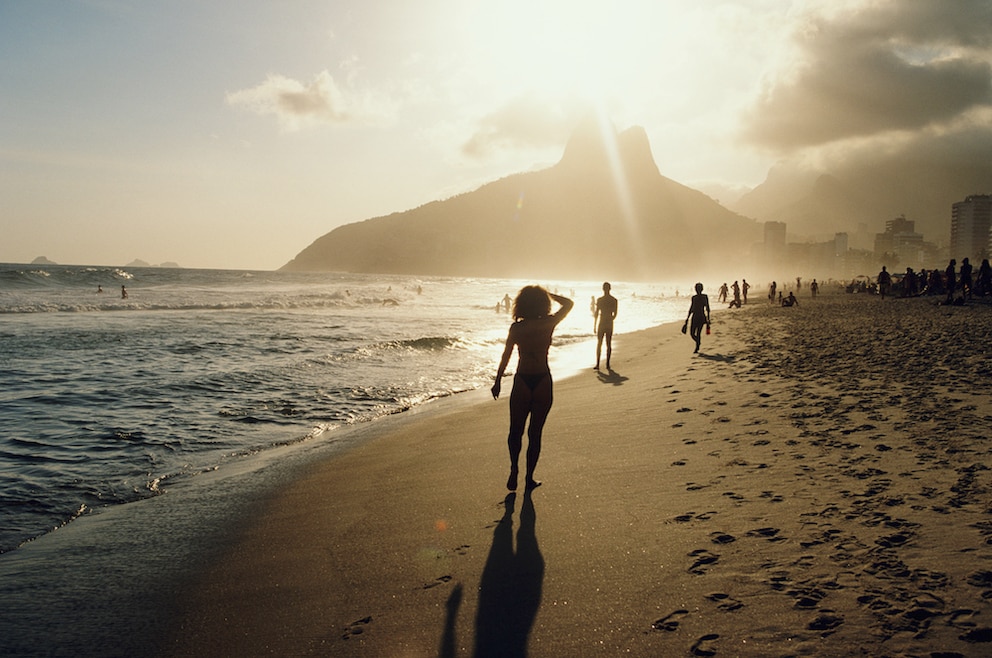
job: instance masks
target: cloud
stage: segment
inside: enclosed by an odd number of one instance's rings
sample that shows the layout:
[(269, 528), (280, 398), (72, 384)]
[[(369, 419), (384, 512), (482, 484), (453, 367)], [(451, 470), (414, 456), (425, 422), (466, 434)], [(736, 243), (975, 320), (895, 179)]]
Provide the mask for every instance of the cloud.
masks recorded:
[(329, 72), (325, 70), (317, 75), (311, 82), (305, 83), (279, 75), (269, 75), (264, 82), (254, 87), (226, 94), (228, 104), (241, 107), (260, 114), (276, 116), (284, 127), (293, 131), (310, 123), (340, 123), (352, 120), (354, 115), (353, 105), (338, 86)]
[(845, 140), (949, 124), (974, 111), (992, 105), (992, 5), (985, 0), (957, 0), (939, 3), (928, 0), (889, 0), (858, 11), (847, 10), (828, 17), (821, 15), (805, 16), (793, 35), (799, 54), (790, 68), (768, 82), (745, 117), (744, 137), (754, 144), (784, 152)]
[(543, 99), (534, 94), (525, 94), (512, 100), (501, 108), (481, 118), (475, 131), (462, 147), (462, 154), (475, 158), (481, 158), (501, 148), (541, 149), (551, 147), (559, 148), (567, 141), (581, 110)]

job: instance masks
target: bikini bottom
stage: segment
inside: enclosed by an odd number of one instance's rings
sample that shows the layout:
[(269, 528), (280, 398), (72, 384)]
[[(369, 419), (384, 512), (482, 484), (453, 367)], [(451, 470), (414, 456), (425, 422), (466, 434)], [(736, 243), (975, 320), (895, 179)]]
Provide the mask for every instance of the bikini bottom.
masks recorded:
[(530, 390), (532, 392), (542, 383), (544, 379), (550, 377), (550, 372), (544, 372), (540, 373), (515, 373), (515, 379), (519, 378)]

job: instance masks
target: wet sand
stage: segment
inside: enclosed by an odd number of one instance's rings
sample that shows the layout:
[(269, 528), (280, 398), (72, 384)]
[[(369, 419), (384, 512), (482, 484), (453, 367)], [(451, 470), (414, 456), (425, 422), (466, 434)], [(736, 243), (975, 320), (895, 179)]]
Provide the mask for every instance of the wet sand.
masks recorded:
[(992, 472), (990, 466), (992, 306), (940, 307), (931, 299), (889, 299), (840, 293), (811, 300), (803, 293), (798, 308), (760, 307), (720, 312), (698, 355), (676, 324), (614, 338), (613, 373), (589, 371), (557, 382), (537, 477), (545, 484), (531, 493), (506, 494), (507, 401), (478, 390), (420, 413), (376, 423), (377, 437), (345, 455), (318, 465), (267, 502), (254, 523), (234, 537), (224, 555), (186, 591), (164, 655), (507, 656), (764, 656), (919, 655), (984, 656), (992, 654)]

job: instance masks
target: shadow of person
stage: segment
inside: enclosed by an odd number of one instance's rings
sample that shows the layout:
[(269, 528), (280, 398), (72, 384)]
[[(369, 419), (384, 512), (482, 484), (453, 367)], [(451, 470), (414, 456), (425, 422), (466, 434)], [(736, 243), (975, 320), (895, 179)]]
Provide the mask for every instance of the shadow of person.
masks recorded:
[(698, 355), (699, 357), (707, 360), (723, 362), (728, 363), (732, 363), (735, 361), (735, 357), (733, 355), (715, 354), (705, 354), (701, 352)]
[(504, 515), (494, 530), (492, 545), (481, 577), (475, 633), (475, 657), (523, 657), (527, 655), (527, 641), (541, 602), (544, 571), (544, 559), (540, 552), (536, 536), (536, 516), (531, 491), (524, 493), (515, 552), (513, 547), (512, 520), (516, 493), (506, 495)]
[(629, 379), (612, 369), (608, 369), (607, 372), (597, 371), (597, 376), (600, 382), (604, 384), (611, 384), (615, 386), (620, 386)]
[(439, 652), (440, 658), (453, 658), (457, 655), (456, 626), (457, 614), (462, 600), (463, 592), (462, 586), (460, 583), (455, 586), (446, 603), (446, 619)]

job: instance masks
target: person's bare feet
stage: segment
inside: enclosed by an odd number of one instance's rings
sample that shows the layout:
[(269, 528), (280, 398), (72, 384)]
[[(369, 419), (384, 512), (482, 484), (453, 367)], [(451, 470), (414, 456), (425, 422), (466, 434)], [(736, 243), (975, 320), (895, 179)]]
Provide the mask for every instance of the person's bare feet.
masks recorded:
[(518, 471), (515, 469), (511, 469), (507, 482), (507, 489), (511, 491), (516, 491), (518, 484)]
[(525, 484), (527, 490), (532, 490), (540, 486), (541, 486), (542, 482), (538, 481), (528, 478)]

